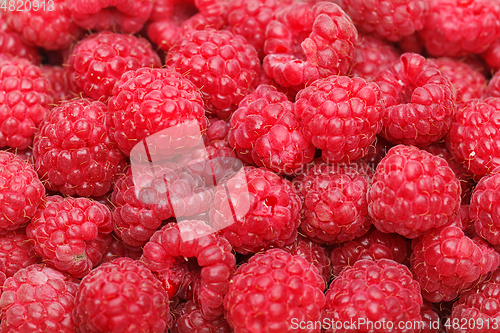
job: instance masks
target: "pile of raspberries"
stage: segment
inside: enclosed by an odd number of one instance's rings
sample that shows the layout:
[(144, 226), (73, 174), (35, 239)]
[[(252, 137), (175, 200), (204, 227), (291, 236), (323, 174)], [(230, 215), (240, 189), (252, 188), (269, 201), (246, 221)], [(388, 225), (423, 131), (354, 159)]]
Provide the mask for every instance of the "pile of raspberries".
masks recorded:
[(0, 1), (0, 332), (161, 333), (350, 333), (358, 332), (443, 333), (500, 332), (500, 0), (55, 0)]

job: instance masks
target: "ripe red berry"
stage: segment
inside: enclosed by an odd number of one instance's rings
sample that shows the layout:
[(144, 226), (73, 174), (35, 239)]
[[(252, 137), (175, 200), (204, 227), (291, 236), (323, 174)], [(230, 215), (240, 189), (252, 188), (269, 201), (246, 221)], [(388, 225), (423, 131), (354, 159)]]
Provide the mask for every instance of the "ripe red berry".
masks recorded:
[(11, 277), (20, 270), (29, 266), (40, 262), (41, 258), (36, 253), (34, 247), (34, 241), (27, 238), (25, 228), (14, 230), (5, 230), (0, 232), (0, 262), (4, 265), (6, 277)]
[(354, 77), (361, 77), (368, 80), (374, 78), (379, 71), (388, 69), (399, 60), (400, 55), (398, 51), (391, 43), (370, 35), (362, 35), (360, 34), (358, 38), (358, 44), (356, 45), (351, 73)]

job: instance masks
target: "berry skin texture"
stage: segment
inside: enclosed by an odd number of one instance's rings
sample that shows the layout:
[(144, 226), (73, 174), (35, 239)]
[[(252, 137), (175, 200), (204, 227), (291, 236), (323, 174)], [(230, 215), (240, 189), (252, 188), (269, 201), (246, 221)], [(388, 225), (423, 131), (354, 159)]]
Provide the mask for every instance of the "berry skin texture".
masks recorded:
[(472, 173), (476, 181), (500, 165), (500, 126), (497, 119), (500, 115), (500, 99), (492, 97), (482, 100), (474, 99), (464, 104), (456, 114), (454, 121), (446, 138), (446, 146), (456, 159), (457, 162), (464, 166), (469, 173)]
[(430, 229), (445, 226), (452, 222), (460, 206), (461, 198), (461, 187), (453, 171), (445, 160), (413, 146), (398, 145), (390, 149), (386, 156), (378, 164), (368, 196), (369, 203), (368, 210), (375, 226), (380, 231), (388, 233), (397, 233), (408, 238), (414, 238), (418, 237)]
[(177, 45), (170, 49), (166, 60), (166, 64), (185, 76), (195, 84), (200, 90), (201, 95), (205, 103), (205, 108), (210, 115), (214, 115), (221, 119), (228, 119), (239, 103), (250, 91), (253, 82), (257, 76), (260, 62), (255, 48), (249, 44), (244, 37), (234, 34), (229, 31), (220, 31), (210, 28), (202, 30), (191, 30), (186, 32)]
[(77, 278), (81, 278), (88, 274), (101, 260), (106, 248), (111, 242), (111, 234), (113, 227), (111, 213), (107, 207), (99, 203), (86, 198), (77, 198), (54, 196), (48, 196), (38, 210), (35, 216), (27, 227), (26, 231), (28, 238), (34, 241), (35, 252), (42, 257), (44, 262), (62, 271), (67, 272)]
[(490, 69), (494, 71), (498, 71), (500, 68), (500, 40), (497, 39), (488, 49), (488, 50), (480, 55), (481, 57), (486, 63)]
[(488, 83), (487, 88), (487, 96), (490, 97), (496, 97), (496, 98), (500, 97), (500, 73), (498, 70), (493, 76)]
[(6, 15), (0, 15), (0, 54), (11, 57), (16, 57), (25, 58), (29, 60), (34, 64), (38, 65), (40, 62), (40, 55), (37, 48), (25, 43), (17, 32), (15, 32), (8, 28)]
[(351, 67), (358, 35), (355, 27), (351, 20), (339, 6), (330, 2), (323, 1), (313, 5), (309, 3), (295, 3), (276, 14), (276, 20), (271, 21), (266, 28), (266, 40), (264, 46), (265, 57), (263, 63), (266, 74), (275, 80), (280, 85), (284, 87), (296, 86), (302, 88), (315, 80), (333, 75), (346, 75)]
[(161, 67), (161, 62), (159, 56), (153, 49), (151, 45), (147, 40), (130, 35), (121, 34), (105, 31), (88, 36), (83, 39), (71, 50), (66, 63), (69, 73), (69, 80), (72, 90), (76, 93), (82, 92), (92, 99), (99, 100), (106, 102), (111, 95), (115, 84), (125, 72), (132, 70), (136, 70), (143, 67)]
[(13, 59), (0, 58), (0, 147), (8, 147), (22, 149), (28, 148), (32, 143), (33, 136), (48, 110), (52, 99), (50, 93), (51, 85), (40, 68), (26, 59), (20, 58), (11, 58)]
[[(323, 320), (329, 319), (333, 322), (352, 322), (357, 323), (360, 318), (372, 321), (382, 321), (394, 323), (394, 332), (420, 332), (416, 330), (402, 330), (397, 327), (398, 323), (403, 322), (407, 323), (412, 322), (418, 327), (416, 322), (421, 320), (420, 309), (423, 301), (419, 284), (413, 278), (407, 267), (392, 260), (386, 259), (378, 260), (359, 260), (350, 268), (344, 270), (340, 276), (334, 280), (326, 294), (326, 303)], [(353, 332), (353, 330), (345, 329), (336, 330), (326, 329), (325, 333), (340, 332)], [(387, 332), (387, 326), (380, 329), (368, 330), (372, 332)]]
[(444, 74), (440, 72), (436, 64), (420, 55), (412, 53), (404, 53), (400, 58), (399, 62), (393, 65), (391, 69), (379, 72), (374, 81), (379, 85), (382, 92), (382, 99), (386, 106), (386, 112), (383, 121), (383, 129), (380, 135), (395, 144), (402, 143), (408, 145), (426, 146), (443, 138), (449, 130), (456, 111), (456, 94), (450, 81)]
[(473, 53), (481, 53), (487, 50), (500, 36), (500, 5), (496, 1), (484, 0), (470, 0), (466, 1), (458, 0), (428, 0), (429, 10), (423, 29), (418, 32), (429, 54), (435, 57), (443, 56), (458, 57)]
[(36, 253), (34, 247), (34, 242), (27, 237), (25, 229), (21, 228), (13, 231), (8, 230), (0, 231), (0, 261), (5, 267), (5, 271), (6, 277), (11, 277), (20, 270), (25, 268), (31, 265), (39, 263), (41, 259)]
[(45, 65), (41, 68), (43, 72), (48, 79), (51, 84), (51, 88), (52, 88), (50, 92), (52, 96), (53, 104), (58, 105), (63, 101), (71, 99), (74, 96), (69, 87), (68, 74), (68, 70), (61, 66), (57, 66)]
[(400, 55), (397, 49), (390, 43), (386, 41), (370, 35), (364, 35), (360, 34), (358, 37), (358, 42), (355, 48), (353, 63), (351, 74), (356, 77), (360, 77), (369, 80), (373, 79), (379, 71), (388, 69), (399, 60)]
[(351, 18), (359, 31), (366, 34), (372, 34), (378, 37), (392, 42), (396, 42), (409, 35), (423, 28), (428, 12), (428, 5), (426, 0), (387, 0), (375, 2), (368, 0), (355, 1), (353, 0), (334, 0)]
[(278, 173), (294, 174), (314, 158), (315, 149), (311, 142), (306, 139), (301, 129), (299, 119), (295, 114), (294, 103), (290, 102), (285, 94), (280, 92), (274, 87), (266, 85), (260, 85), (254, 92), (248, 95), (239, 103), (239, 107), (232, 116), (230, 122), (231, 126), (228, 137), (230, 145), (234, 148), (239, 157), (246, 162), (259, 166), (268, 168)]
[(211, 225), (220, 232), (231, 244), (236, 252), (243, 254), (259, 252), (263, 250), (275, 247), (281, 247), (292, 243), (296, 240), (299, 223), (299, 213), (301, 206), (301, 202), (291, 182), (277, 175), (269, 169), (264, 168), (244, 167), (237, 173), (231, 174), (225, 179), (224, 186), (220, 186), (215, 190), (214, 201), (209, 211)]
[(0, 181), (2, 185), (0, 189), (0, 230), (14, 230), (28, 223), (35, 214), (38, 207), (42, 202), (45, 195), (45, 189), (42, 183), (39, 179), (33, 166), (11, 152), (0, 151)]
[(105, 263), (92, 271), (83, 278), (75, 298), (75, 308), (72, 315), (80, 333), (117, 332), (130, 333), (139, 332), (164, 333), (171, 325), (171, 318), (169, 308), (169, 299), (159, 280), (153, 274), (143, 263), (129, 258), (118, 258), (109, 263)]
[(210, 332), (225, 333), (229, 333), (233, 332), (230, 327), (226, 319), (222, 316), (213, 320), (208, 320), (204, 318), (198, 306), (192, 300), (182, 304), (173, 311), (179, 315), (174, 326), (170, 331), (172, 333), (206, 333)]
[[(160, 69), (142, 68), (135, 71), (130, 71), (123, 75), (114, 87), (112, 96), (108, 103), (109, 108), (112, 118), (112, 124), (110, 132), (125, 155), (129, 155), (133, 147), (139, 142), (151, 135), (174, 126), (180, 126), (184, 123), (191, 121), (196, 121), (202, 134), (206, 131), (207, 125), (201, 96), (194, 84), (178, 73), (169, 69)], [(155, 146), (156, 152), (163, 159), (172, 155), (173, 147), (165, 144), (165, 140), (161, 141)], [(171, 139), (179, 142), (180, 136)], [(148, 142), (155, 141), (151, 137)], [(168, 146), (162, 150), (162, 146)]]
[(0, 306), (2, 310), (0, 328), (1, 332), (28, 332), (39, 333), (48, 332), (77, 333), (77, 328), (72, 318), (72, 314), (75, 304), (75, 298), (78, 288), (78, 280), (51, 268), (37, 264), (23, 269), (7, 279), (3, 286), (3, 292), (0, 298)]
[(374, 143), (376, 134), (382, 130), (382, 118), (385, 112), (385, 107), (381, 100), (381, 92), (377, 85), (360, 78), (349, 78), (345, 76), (332, 75), (324, 79), (319, 79), (298, 93), (296, 97), (295, 110), (300, 119), (306, 139), (311, 141), (315, 147), (322, 150), (322, 159), (329, 163), (345, 162), (350, 163), (359, 159), (366, 155), (370, 146)]
[(460, 294), (466, 291), (485, 278), (488, 273), (494, 271), (500, 265), (500, 254), (482, 239), (476, 237), (472, 239), (464, 235), (463, 231), (458, 226), (448, 226), (429, 231), (412, 245), (413, 251), (411, 258), (411, 267), (415, 278), (420, 284), (424, 298), (434, 303), (453, 300)]
[(108, 109), (104, 103), (87, 99), (76, 99), (64, 102), (59, 106), (49, 111), (41, 125), (39, 130), (35, 137), (33, 147), (33, 154), (37, 171), (42, 180), (46, 181), (45, 185), (47, 189), (67, 195), (89, 196), (98, 197), (108, 193), (117, 174), (125, 168), (126, 162), (123, 155), (114, 139), (108, 135), (109, 120)]
[(319, 333), (321, 328), (301, 330), (291, 328), (295, 318), (298, 323), (303, 322), (320, 320), (321, 311), (326, 302), (323, 292), (325, 284), (314, 265), (299, 255), (292, 255), (280, 249), (272, 249), (262, 253), (256, 254), (245, 263), (239, 267), (232, 280), (228, 294), (224, 297), (224, 304), (227, 320), (236, 333), (294, 332)]

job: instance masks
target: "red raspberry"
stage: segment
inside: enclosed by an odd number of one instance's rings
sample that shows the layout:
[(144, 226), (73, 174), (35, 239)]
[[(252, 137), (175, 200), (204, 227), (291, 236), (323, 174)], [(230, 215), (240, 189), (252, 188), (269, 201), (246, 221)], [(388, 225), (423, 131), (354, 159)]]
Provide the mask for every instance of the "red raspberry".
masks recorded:
[(344, 162), (350, 163), (363, 157), (367, 152), (369, 147), (375, 140), (375, 135), (382, 130), (382, 120), (385, 110), (384, 105), (381, 100), (381, 92), (378, 86), (361, 78), (349, 78), (345, 76), (333, 75), (324, 79), (320, 79), (314, 82), (297, 94), (295, 108), (296, 114), (300, 117), (306, 139), (310, 140), (315, 147), (323, 150), (322, 155), (323, 159), (329, 163)]
[(25, 228), (10, 231), (4, 230), (0, 232), (0, 261), (5, 269), (4, 271), (7, 277), (11, 277), (20, 270), (29, 266), (40, 262), (41, 258), (36, 253), (34, 247), (34, 242), (27, 237)]
[(90, 1), (86, 0), (69, 0), (68, 3), (74, 22), (84, 29), (100, 31), (105, 30), (119, 31), (125, 33), (132, 34), (140, 31), (150, 16), (154, 1), (150, 0), (94, 0)]
[(423, 28), (428, 12), (428, 5), (426, 0), (387, 0), (375, 2), (368, 0), (354, 1), (356, 0), (332, 0), (341, 6), (351, 18), (359, 31), (367, 34), (371, 34), (389, 41), (395, 42)]
[(185, 33), (177, 45), (170, 49), (166, 60), (166, 64), (185, 76), (195, 84), (200, 90), (201, 95), (205, 103), (205, 107), (208, 112), (222, 119), (228, 119), (244, 96), (248, 94), (259, 69), (259, 60), (255, 48), (249, 44), (244, 37), (235, 35), (228, 31), (220, 31), (211, 28), (203, 30), (191, 30)]
[(432, 303), (424, 299), (421, 309), (422, 323), (423, 324), (420, 333), (443, 333), (445, 332), (440, 320), (439, 314), (435, 311), (433, 307), (433, 303)]
[(368, 208), (374, 224), (380, 231), (388, 233), (397, 233), (409, 238), (414, 238), (418, 237), (428, 230), (451, 224), (460, 206), (461, 194), (460, 185), (453, 171), (445, 160), (440, 157), (431, 154), (416, 147), (399, 145), (390, 149), (387, 154), (378, 165), (368, 195), (369, 204)]
[(500, 70), (500, 39), (497, 39), (488, 49), (487, 51), (481, 54), (482, 58), (491, 69), (491, 70), (496, 71)]
[(439, 70), (449, 79), (456, 91), (457, 95), (457, 103), (466, 102), (474, 98), (482, 98), (486, 93), (486, 79), (483, 74), (473, 68), (465, 62), (451, 58), (443, 57), (434, 59), (434, 63), (438, 66)]
[(389, 142), (385, 139), (377, 136), (375, 143), (368, 147), (368, 151), (366, 155), (357, 162), (359, 162), (368, 164), (371, 168), (375, 170), (378, 164), (386, 154), (388, 150), (394, 146), (394, 145)]
[(36, 131), (38, 126), (49, 109), (49, 105), (52, 101), (50, 93), (51, 86), (41, 69), (26, 59), (20, 58), (7, 59), (2, 57), (0, 60), (0, 115), (0, 147), (9, 147), (21, 149), (25, 149), (31, 145), (33, 136)]
[(170, 128), (176, 136), (166, 140), (166, 132), (158, 134), (158, 138), (148, 138), (148, 144), (157, 143), (155, 147), (155, 153), (165, 159), (180, 149), (167, 144), (180, 141), (181, 145), (186, 143), (186, 137), (182, 137), (182, 129), (176, 130), (174, 126), (182, 127), (185, 122), (196, 121), (201, 133), (205, 132), (207, 125), (202, 100), (197, 88), (187, 79), (176, 72), (169, 69), (160, 69), (142, 68), (137, 70), (128, 72), (122, 76), (113, 89), (113, 94), (108, 103), (112, 119), (111, 133), (120, 148), (126, 155), (130, 155), (132, 148), (139, 142), (153, 134)]
[(436, 64), (417, 54), (409, 53), (404, 53), (400, 58), (399, 62), (393, 65), (391, 69), (382, 71), (376, 76), (375, 81), (380, 87), (382, 94), (382, 98), (386, 106), (386, 111), (383, 121), (383, 128), (381, 135), (393, 143), (402, 143), (408, 145), (414, 145), (425, 146), (442, 138), (448, 132), (456, 111), (456, 96), (451, 83), (445, 75), (440, 72)]
[(74, 95), (70, 89), (69, 83), (68, 72), (67, 68), (60, 66), (43, 65), (42, 71), (49, 81), (51, 85), (52, 90), (51, 88), (50, 92), (52, 96), (53, 104), (58, 105), (63, 101), (71, 99)]
[[(9, 8), (8, 23), (10, 28), (20, 34), (24, 40), (30, 44), (49, 50), (56, 50), (68, 48), (73, 43), (83, 35), (82, 31), (71, 18), (71, 12), (66, 0), (53, 0), (49, 2), (38, 1), (30, 1), (24, 2), (20, 10), (13, 10)], [(20, 8), (18, 3), (16, 3), (16, 8)]]
[(233, 332), (230, 327), (226, 319), (222, 316), (212, 320), (205, 319), (202, 314), (199, 307), (193, 301), (189, 301), (177, 307), (174, 311), (178, 317), (173, 328), (169, 331), (172, 333), (204, 333), (206, 332), (229, 333)]
[(248, 95), (239, 103), (239, 107), (231, 118), (231, 128), (229, 132), (229, 142), (241, 159), (248, 163), (266, 167), (278, 173), (284, 173), (290, 175), (294, 174), (314, 158), (315, 149), (311, 142), (307, 140), (302, 132), (299, 119), (295, 113), (294, 103), (290, 102), (285, 94), (281, 93), (274, 87), (266, 85), (260, 85), (254, 92)]
[(121, 34), (106, 31), (91, 35), (82, 40), (71, 50), (66, 63), (69, 73), (69, 79), (72, 90), (76, 93), (83, 92), (92, 99), (106, 101), (111, 95), (115, 84), (125, 72), (132, 70), (136, 70), (143, 67), (161, 67), (161, 62), (159, 57), (147, 40), (130, 35)]
[[(394, 332), (417, 332), (417, 330), (408, 330), (398, 329), (398, 323), (413, 324), (414, 328), (421, 321), (420, 308), (423, 302), (419, 283), (413, 279), (408, 267), (386, 258), (379, 260), (361, 260), (354, 263), (353, 267), (343, 271), (341, 275), (333, 281), (326, 293), (326, 306), (323, 320), (329, 319), (333, 323), (337, 322), (348, 323), (352, 322), (357, 323), (363, 318), (365, 322), (370, 321), (374, 322), (382, 320), (393, 323)], [(389, 330), (373, 330), (361, 323), (357, 328), (361, 331), (384, 332)], [(336, 332), (336, 330), (326, 329), (326, 333)], [(353, 330), (341, 330), (347, 332)]]
[(487, 273), (495, 270), (500, 265), (500, 254), (483, 240), (479, 238), (470, 238), (464, 235), (463, 231), (458, 226), (448, 226), (429, 231), (412, 245), (413, 249), (411, 260), (411, 265), (415, 278), (421, 285), (424, 298), (434, 303), (444, 301), (450, 301), (486, 277)]
[(429, 11), (423, 29), (418, 32), (429, 54), (433, 56), (462, 56), (472, 53), (481, 53), (487, 50), (500, 36), (500, 5), (497, 1), (483, 0), (428, 0)]
[(403, 263), (407, 257), (407, 242), (402, 236), (395, 234), (389, 234), (380, 232), (376, 228), (372, 228), (368, 233), (351, 241), (334, 246), (331, 255), (331, 260), (334, 276), (339, 276), (343, 270), (354, 265), (355, 262), (366, 259), (371, 260), (388, 259), (393, 260), (399, 263)]
[(301, 206), (301, 202), (291, 182), (277, 175), (269, 169), (263, 168), (245, 167), (238, 172), (228, 175), (223, 186), (219, 186), (215, 191), (215, 198), (210, 210), (210, 220), (212, 224), (231, 244), (236, 252), (244, 254), (251, 252), (255, 253), (273, 247), (280, 247), (295, 242), (297, 235), (297, 228), (299, 224), (299, 213)]
[[(292, 255), (280, 249), (273, 249), (254, 255), (244, 264), (239, 267), (231, 282), (229, 291), (224, 300), (227, 320), (236, 333), (252, 332), (257, 333), (269, 332), (271, 329), (277, 332), (288, 332), (295, 321), (313, 321), (320, 320), (321, 310), (326, 302), (323, 292), (325, 284), (314, 265), (299, 255)], [(306, 332), (316, 333), (320, 332), (320, 328)]]
[(393, 45), (386, 41), (370, 35), (359, 35), (357, 44), (355, 50), (352, 69), (351, 70), (351, 74), (356, 77), (361, 77), (368, 80), (373, 79), (379, 71), (388, 69), (399, 60), (400, 55), (397, 49)]
[(83, 278), (76, 296), (73, 317), (79, 331), (83, 333), (98, 332), (116, 332), (131, 333), (140, 332), (163, 333), (171, 326), (171, 320), (168, 297), (160, 282), (143, 263), (127, 258), (119, 258), (96, 268)]
[(104, 253), (103, 253), (101, 261), (100, 260), (99, 265), (112, 261), (117, 258), (126, 257), (130, 258), (134, 260), (139, 260), (142, 255), (142, 249), (128, 246), (122, 241), (118, 239), (113, 233), (111, 243), (107, 247)]
[(483, 176), (489, 173), (495, 168), (500, 165), (500, 125), (497, 120), (500, 115), (500, 99), (491, 97), (483, 100), (474, 99), (464, 104), (458, 111), (446, 139), (446, 146), (451, 153), (455, 156), (457, 162), (461, 164), (468, 172), (473, 174), (475, 180), (479, 180)]
[[(490, 97), (500, 97), (500, 71), (497, 71), (493, 76), (488, 83), (487, 88), (487, 96)], [(478, 97), (476, 98), (481, 98), (482, 96)]]
[(265, 71), (270, 77), (275, 79), (277, 83), (285, 87), (296, 86), (301, 88), (320, 78), (324, 78), (333, 75), (343, 75), (347, 74), (352, 64), (357, 36), (357, 31), (351, 20), (338, 5), (324, 1), (313, 5), (309, 3), (296, 3), (288, 6), (276, 14), (276, 20), (271, 21), (266, 27), (266, 40), (264, 46), (265, 57), (263, 62)]
[(201, 268), (198, 266), (196, 258), (172, 258), (163, 263), (163, 266), (159, 272), (157, 272), (157, 276), (161, 282), (169, 297), (169, 299), (172, 305), (177, 304), (179, 301), (184, 300), (192, 301), (199, 291), (201, 279)]
[(210, 320), (216, 319), (223, 314), (223, 297), (228, 291), (230, 282), (236, 267), (236, 260), (229, 243), (226, 239), (215, 234), (213, 229), (201, 221), (192, 220), (168, 224), (154, 234), (145, 246), (142, 261), (148, 265), (152, 271), (160, 271), (175, 258), (197, 258), (197, 262), (201, 269), (201, 277), (200, 286), (194, 296), (194, 300), (199, 307), (203, 318)]
[(114, 139), (108, 135), (109, 119), (107, 106), (101, 102), (88, 99), (75, 99), (63, 103), (49, 112), (42, 123), (34, 141), (33, 154), (37, 171), (41, 178), (46, 181), (45, 185), (47, 189), (67, 195), (91, 196), (98, 197), (109, 192), (118, 172), (122, 171), (125, 167), (126, 162)]
[(399, 48), (404, 52), (423, 54), (425, 52), (425, 48), (424, 47), (423, 42), (417, 32), (413, 33), (413, 34), (403, 37), (398, 43)]
[(60, 270), (65, 271), (78, 278), (85, 276), (100, 262), (107, 247), (111, 242), (111, 234), (113, 227), (111, 213), (107, 207), (99, 203), (86, 198), (77, 198), (54, 196), (48, 196), (40, 207), (26, 230), (28, 238), (34, 241), (35, 250), (43, 259), (47, 263)]
[(0, 330), (4, 332), (50, 332), (73, 333), (77, 331), (72, 316), (75, 298), (78, 288), (78, 281), (65, 274), (43, 265), (32, 265), (17, 272), (14, 276), (7, 279), (3, 286), (3, 291), (0, 301), (0, 308), (2, 308)]
[(7, 19), (6, 15), (0, 15), (0, 54), (6, 55), (10, 57), (18, 57), (25, 58), (31, 61), (35, 64), (40, 64), (40, 55), (37, 48), (25, 43), (22, 39), (20, 35), (16, 32), (10, 30), (7, 24)]
[(368, 215), (367, 192), (373, 172), (368, 166), (363, 164), (341, 165), (334, 165), (330, 166), (324, 163), (320, 163), (313, 166), (305, 175), (299, 187), (299, 192), (303, 199), (304, 203), (301, 213), (301, 222), (300, 229), (306, 236), (319, 243), (333, 244), (349, 241), (366, 233), (369, 229), (372, 222)]

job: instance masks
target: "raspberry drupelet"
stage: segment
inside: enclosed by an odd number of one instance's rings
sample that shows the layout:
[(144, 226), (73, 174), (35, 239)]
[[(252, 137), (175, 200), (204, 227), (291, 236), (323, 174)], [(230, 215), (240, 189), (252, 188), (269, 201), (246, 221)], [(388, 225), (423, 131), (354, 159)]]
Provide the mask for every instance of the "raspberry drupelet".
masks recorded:
[(5, 271), (6, 277), (11, 277), (20, 270), (34, 264), (41, 262), (41, 257), (36, 254), (34, 247), (34, 241), (30, 240), (26, 235), (26, 229), (24, 228), (13, 230), (6, 230), (0, 231), (0, 261), (5, 267)]
[(391, 43), (370, 35), (360, 34), (358, 37), (358, 43), (356, 44), (351, 74), (356, 77), (361, 77), (368, 80), (373, 79), (379, 71), (388, 69), (399, 60), (400, 55), (398, 51)]

